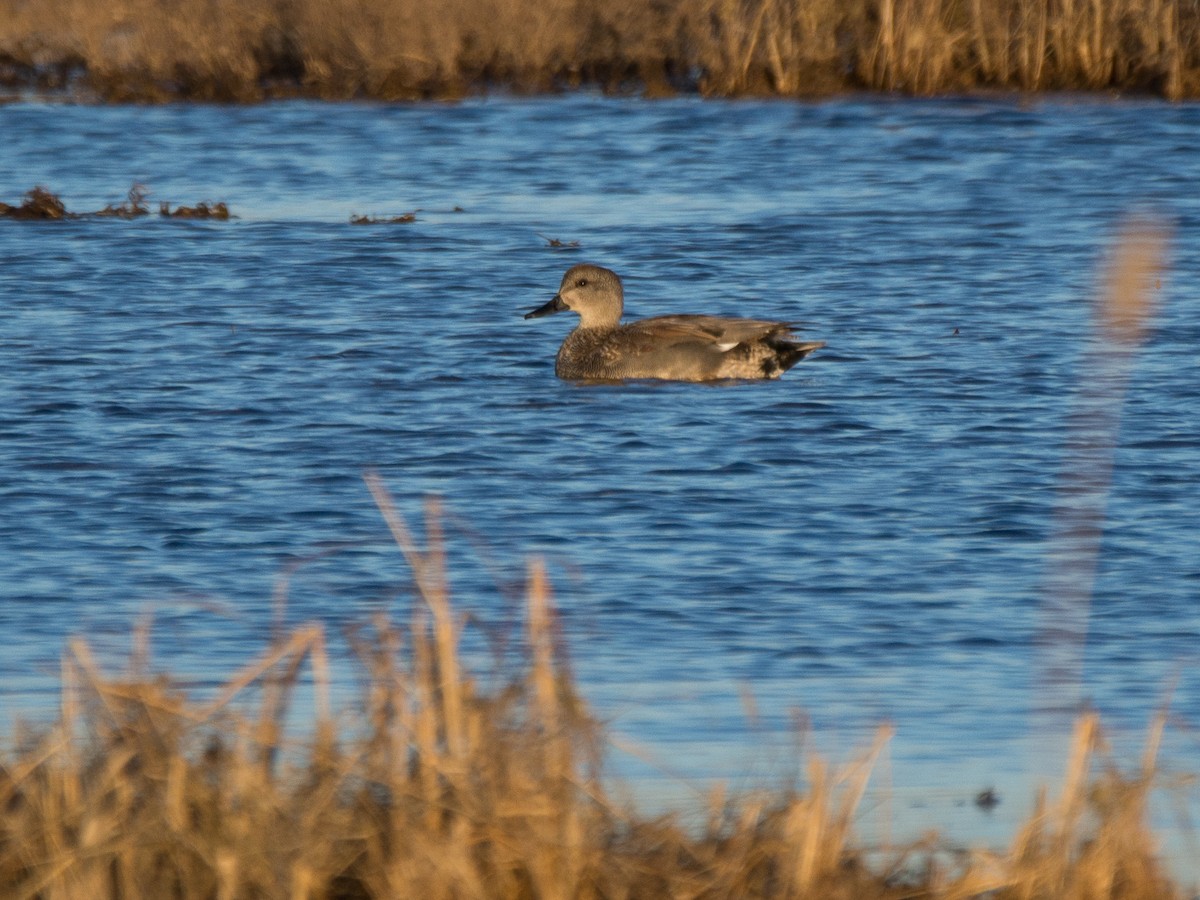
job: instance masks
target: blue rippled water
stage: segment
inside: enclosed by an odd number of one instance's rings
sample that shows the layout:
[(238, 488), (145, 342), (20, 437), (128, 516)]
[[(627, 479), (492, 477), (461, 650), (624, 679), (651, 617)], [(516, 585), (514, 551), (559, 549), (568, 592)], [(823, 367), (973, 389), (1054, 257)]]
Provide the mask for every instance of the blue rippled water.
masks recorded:
[[(479, 99), (455, 105), (283, 104), (252, 107), (89, 107), (26, 102), (0, 106), (0, 200), (44, 183), (78, 211), (118, 201), (134, 180), (173, 204), (224, 199), (238, 218), (229, 222), (80, 220), (49, 223), (0, 221), (0, 699), (9, 718), (51, 708), (64, 640), (79, 633), (118, 653), (136, 616), (154, 611), (158, 657), (199, 682), (219, 680), (263, 646), (277, 580), (288, 577), (288, 621), (321, 620), (333, 631), (410, 602), (410, 578), (360, 477), (377, 468), (414, 524), (428, 494), (444, 499), (457, 603), (490, 636), (514, 620), (527, 556), (549, 559), (568, 647), (587, 697), (651, 763), (618, 754), (615, 763), (648, 799), (712, 777), (744, 779), (786, 756), (796, 709), (811, 724), (811, 743), (842, 759), (884, 721), (897, 726), (885, 790), (904, 823), (993, 838), (1027, 812), (1034, 779), (1055, 776), (1063, 746), (1044, 761), (1031, 746), (1040, 706), (1087, 701), (1133, 741), (1168, 697), (1175, 715), (1167, 763), (1193, 772), (1200, 710), (1200, 437), (1196, 349), (1200, 344), (1200, 106), (1069, 98), (789, 103), (571, 98)], [(1150, 208), (1170, 223), (1174, 236), (1152, 332), (1134, 361), (1124, 398), (1078, 684), (1057, 698), (1038, 657), (1072, 413), (1098, 362), (1090, 312), (1104, 249), (1124, 214)], [(555, 380), (552, 358), (569, 322), (520, 316), (552, 295), (566, 266), (586, 258), (622, 272), (630, 315), (702, 311), (796, 320), (827, 345), (778, 382), (714, 387), (670, 384), (582, 387)], [(351, 214), (393, 215), (417, 210), (411, 224), (351, 226)], [(1005, 802), (986, 816), (969, 799), (992, 785)], [(754, 695), (758, 714), (748, 724), (741, 691)], [(579, 250), (550, 248), (542, 236), (581, 243)]]

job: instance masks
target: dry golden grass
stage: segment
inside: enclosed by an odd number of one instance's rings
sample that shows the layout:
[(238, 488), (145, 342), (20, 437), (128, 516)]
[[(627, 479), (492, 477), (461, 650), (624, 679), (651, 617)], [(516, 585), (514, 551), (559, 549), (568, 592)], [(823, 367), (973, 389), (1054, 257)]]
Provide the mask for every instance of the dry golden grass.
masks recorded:
[[(1181, 895), (1163, 874), (1145, 818), (1146, 796), (1153, 779), (1157, 730), (1139, 774), (1125, 779), (1111, 770), (1094, 779), (1092, 761), (1102, 740), (1094, 716), (1079, 721), (1061, 798), (1040, 805), (1007, 852), (947, 857), (932, 840), (918, 848), (870, 855), (855, 843), (853, 822), (873, 764), (889, 736), (883, 731), (861, 759), (838, 770), (812, 759), (805, 788), (730, 796), (714, 791), (706, 824), (688, 829), (674, 816), (647, 818), (613, 804), (599, 775), (600, 729), (579, 698), (558, 649), (549, 585), (539, 562), (528, 568), (523, 666), (505, 685), (484, 693), (465, 669), (458, 649), (463, 623), (450, 604), (436, 505), (427, 513), (427, 549), (419, 549), (377, 478), (368, 475), (369, 486), (410, 565), (419, 598), (405, 627), (380, 618), (356, 641), (364, 676), (361, 702), (332, 710), (322, 629), (310, 625), (280, 637), (209, 699), (190, 698), (164, 678), (148, 675), (149, 636), (137, 630), (127, 675), (103, 674), (83, 641), (74, 642), (63, 662), (63, 704), (57, 724), (37, 736), (22, 736), (0, 759), (0, 893), (11, 900), (98, 900), (124, 898), (680, 898), (1167, 898)], [(284, 731), (299, 716), (313, 724), (306, 740)], [(312, 708), (294, 709), (302, 691)]]
[(75, 77), (88, 90), (107, 100), (197, 99), (251, 101), (281, 94), (392, 99), (453, 96), (494, 86), (534, 92), (592, 82), (611, 89), (639, 88), (655, 95), (682, 89), (723, 96), (754, 94), (800, 96), (864, 89), (924, 94), (966, 90), (1135, 90), (1175, 98), (1200, 96), (1200, 6), (1190, 0), (662, 0), (450, 0), (435, 5), (413, 0), (208, 0), (196, 3), (154, 0), (0, 0), (0, 82), (60, 87)]

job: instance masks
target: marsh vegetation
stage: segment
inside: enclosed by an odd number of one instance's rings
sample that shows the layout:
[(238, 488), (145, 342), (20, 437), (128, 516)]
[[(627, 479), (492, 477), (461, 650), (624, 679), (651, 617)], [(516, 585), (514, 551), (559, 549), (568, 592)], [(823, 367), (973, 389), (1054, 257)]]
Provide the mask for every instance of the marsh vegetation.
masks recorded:
[(48, 89), (72, 88), (107, 101), (160, 101), (170, 99), (254, 101), (277, 96), (398, 99), (449, 98), (493, 87), (535, 93), (585, 85), (657, 95), (693, 90), (708, 96), (812, 96), (862, 90), (925, 94), (979, 90), (1026, 91), (1134, 91), (1176, 98), (1200, 95), (1200, 7), (1186, 0), (1038, 1), (1026, 0), (673, 0), (649, 4), (630, 0), (454, 0), (433, 7), (413, 0), (255, 0), (178, 4), (163, 0), (43, 0), (0, 0), (0, 84)]
[(403, 622), (378, 617), (354, 635), (361, 675), (360, 699), (333, 705), (325, 633), (313, 624), (275, 635), (261, 654), (206, 697), (187, 692), (151, 662), (149, 628), (136, 629), (127, 672), (105, 674), (86, 642), (77, 639), (64, 656), (61, 715), (53, 726), (19, 735), (0, 758), (0, 890), (5, 896), (51, 900), (145, 897), (209, 898), (542, 897), (1147, 898), (1183, 896), (1164, 873), (1146, 817), (1162, 720), (1153, 727), (1144, 757), (1133, 775), (1103, 763), (1103, 738), (1095, 715), (1081, 717), (1066, 756), (1061, 796), (1038, 798), (1035, 812), (1005, 850), (967, 850), (936, 834), (909, 846), (867, 846), (855, 838), (855, 821), (874, 764), (890, 736), (885, 727), (858, 759), (839, 767), (813, 755), (798, 781), (740, 795), (714, 788), (699, 815), (648, 815), (616, 802), (602, 769), (605, 730), (581, 700), (562, 651), (548, 578), (536, 559), (528, 567), (523, 631), (512, 666), (485, 678), (470, 670), (460, 649), (464, 625), (450, 600), (437, 504), (428, 509), (425, 547), (418, 546), (377, 477), (367, 480), (412, 570), (415, 603)]

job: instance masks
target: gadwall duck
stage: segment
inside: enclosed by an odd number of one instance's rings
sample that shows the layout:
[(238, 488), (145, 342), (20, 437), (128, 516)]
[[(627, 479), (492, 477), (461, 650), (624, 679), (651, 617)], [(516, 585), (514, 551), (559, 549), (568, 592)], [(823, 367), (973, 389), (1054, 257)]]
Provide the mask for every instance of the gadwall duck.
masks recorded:
[(567, 269), (557, 293), (548, 303), (524, 315), (525, 320), (569, 310), (581, 316), (578, 326), (566, 337), (556, 356), (556, 376), (571, 380), (613, 381), (627, 379), (656, 379), (699, 382), (734, 379), (775, 379), (811, 352), (826, 345), (822, 341), (796, 342), (788, 323), (704, 315), (667, 315), (648, 318), (622, 325), (623, 290), (620, 278), (613, 271), (596, 265), (580, 264)]

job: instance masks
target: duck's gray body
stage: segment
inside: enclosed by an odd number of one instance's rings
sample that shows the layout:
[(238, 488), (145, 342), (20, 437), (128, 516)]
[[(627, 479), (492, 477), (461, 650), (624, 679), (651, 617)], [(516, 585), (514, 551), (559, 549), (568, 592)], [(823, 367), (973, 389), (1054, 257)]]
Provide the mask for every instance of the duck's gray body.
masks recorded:
[(824, 342), (796, 342), (789, 324), (781, 322), (702, 315), (666, 315), (620, 324), (623, 307), (623, 289), (619, 277), (609, 269), (583, 263), (568, 269), (553, 300), (524, 316), (528, 319), (567, 310), (580, 314), (580, 323), (565, 339), (556, 356), (556, 374), (565, 380), (602, 381), (633, 379), (657, 379), (695, 382), (776, 378), (809, 353), (824, 346)]

